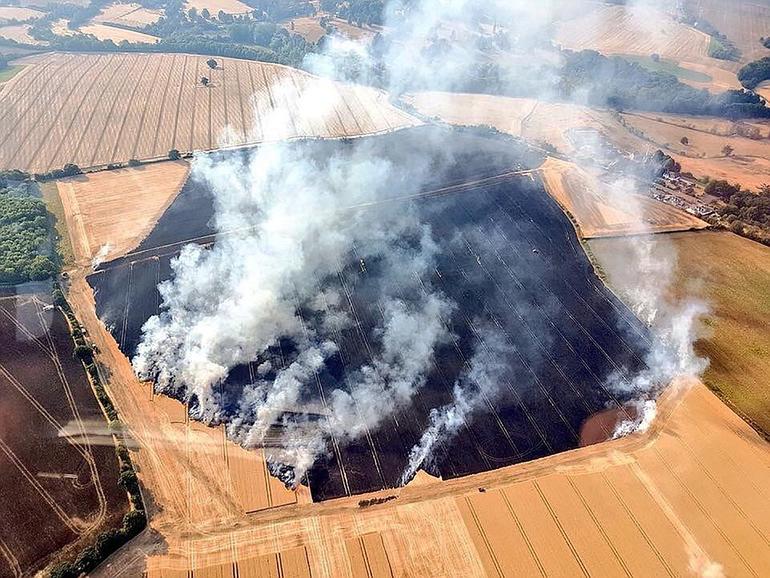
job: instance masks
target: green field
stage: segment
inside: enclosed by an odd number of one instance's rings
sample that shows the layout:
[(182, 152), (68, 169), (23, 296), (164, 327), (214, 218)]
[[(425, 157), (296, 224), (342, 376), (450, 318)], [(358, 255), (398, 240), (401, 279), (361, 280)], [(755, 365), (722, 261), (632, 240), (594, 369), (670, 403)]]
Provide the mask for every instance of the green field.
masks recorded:
[(0, 83), (6, 82), (15, 76), (19, 72), (25, 67), (23, 66), (10, 66), (0, 71)]
[(650, 56), (627, 55), (618, 55), (628, 61), (638, 64), (651, 71), (671, 74), (684, 81), (688, 80), (693, 82), (706, 83), (713, 80), (709, 75), (680, 67), (676, 62), (664, 59), (654, 60)]

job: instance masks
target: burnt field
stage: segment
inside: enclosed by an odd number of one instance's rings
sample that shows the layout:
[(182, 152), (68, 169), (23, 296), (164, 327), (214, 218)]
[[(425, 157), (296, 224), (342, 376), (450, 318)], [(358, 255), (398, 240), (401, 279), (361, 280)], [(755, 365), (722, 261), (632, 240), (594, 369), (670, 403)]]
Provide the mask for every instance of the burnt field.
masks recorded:
[[(606, 386), (610, 375), (620, 385), (643, 366), (649, 338), (644, 327), (600, 282), (588, 261), (567, 218), (529, 171), (543, 159), (513, 140), (483, 133), (423, 127), (367, 139), (376, 151), (400, 167), (407, 157), (425, 153), (423, 142), (434, 139), (438, 130), (444, 157), (434, 161), (449, 168), (435, 171), (418, 194), (402, 197), (395, 182), (391, 197), (340, 211), (341, 224), (352, 211), (361, 211), (378, 220), (381, 211), (413, 211), (430, 230), (440, 250), (431, 274), (403, 281), (397, 291), (406, 303), (428, 288), (446, 296), (457, 305), (443, 321), (452, 337), (438, 346), (427, 380), (409, 406), (398, 411), (375, 430), (353, 442), (331, 442), (329, 456), (315, 463), (307, 478), (315, 501), (398, 486), (411, 450), (429, 424), (431, 410), (452, 402), (453, 388), (473, 359), (486, 356), (506, 367), (494, 397), (489, 395), (451, 440), (440, 445), (432, 470), (447, 479), (529, 460), (578, 447), (582, 427), (590, 416), (628, 401), (619, 389)], [(217, 241), (210, 223), (214, 205), (206, 187), (192, 178), (149, 236), (132, 254), (101, 266), (88, 280), (95, 291), (97, 311), (126, 355), (132, 357), (140, 341), (143, 322), (159, 312), (161, 301), (156, 285), (172, 275), (171, 261), (187, 241), (208, 245)], [(378, 353), (377, 329), (384, 315), (377, 288), (391, 282), (378, 259), (362, 260), (355, 245), (333, 275), (314, 280), (320, 294), (331, 290), (344, 296), (346, 314), (356, 322), (329, 335), (339, 347), (304, 394), (304, 406), (317, 408), (314, 419), (324, 420), (326, 401), (335, 389), (349, 388), (348, 377)], [(262, 359), (234, 369), (219, 390), (223, 422), (235, 409), (244, 386), (257, 378)], [(294, 345), (285, 339), (268, 353), (275, 372), (291, 362)], [(344, 142), (300, 143), (319, 159), (354, 145)], [(504, 340), (505, 359), (493, 359), (499, 350), (485, 341), (489, 326)], [(297, 309), (307, 326), (313, 325), (313, 312), (299, 303)]]
[(30, 575), (48, 561), (58, 550), (109, 527), (118, 527), (128, 507), (126, 494), (117, 484), (119, 472), (117, 459), (111, 436), (106, 435), (106, 423), (80, 361), (73, 356), (73, 344), (65, 318), (60, 312), (49, 307), (49, 294), (28, 294), (12, 295), (0, 292), (0, 472), (0, 555), (0, 576)]

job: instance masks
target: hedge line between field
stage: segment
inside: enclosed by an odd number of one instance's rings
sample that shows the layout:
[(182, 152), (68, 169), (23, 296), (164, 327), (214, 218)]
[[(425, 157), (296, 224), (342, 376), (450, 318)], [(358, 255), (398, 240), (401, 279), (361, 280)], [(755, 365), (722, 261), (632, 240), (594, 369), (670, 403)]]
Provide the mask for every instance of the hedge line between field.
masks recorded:
[(116, 441), (116, 452), (119, 462), (120, 472), (118, 484), (128, 493), (131, 509), (124, 517), (120, 528), (106, 530), (100, 533), (92, 544), (84, 548), (73, 561), (66, 561), (56, 564), (48, 573), (49, 578), (75, 578), (94, 569), (110, 555), (138, 534), (146, 527), (147, 519), (137, 476), (128, 450), (123, 441), (121, 424), (118, 413), (105, 388), (95, 364), (93, 348), (86, 340), (81, 326), (75, 316), (58, 283), (54, 287), (53, 295), (54, 303), (66, 317), (74, 344), (74, 353), (81, 361), (94, 390), (97, 399), (109, 423), (109, 427)]

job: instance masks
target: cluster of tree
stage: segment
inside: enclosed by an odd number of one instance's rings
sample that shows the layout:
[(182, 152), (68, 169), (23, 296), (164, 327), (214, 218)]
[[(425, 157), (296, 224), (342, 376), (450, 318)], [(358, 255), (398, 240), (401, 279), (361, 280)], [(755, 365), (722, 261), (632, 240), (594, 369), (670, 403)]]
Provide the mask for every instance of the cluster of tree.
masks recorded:
[(763, 58), (749, 63), (740, 69), (737, 75), (742, 85), (748, 89), (752, 90), (765, 81), (770, 79), (770, 57)]
[(56, 260), (51, 239), (50, 220), (43, 201), (37, 198), (15, 195), (3, 189), (0, 193), (0, 284), (14, 284), (47, 279), (56, 272)]
[(82, 174), (82, 171), (78, 165), (71, 163), (67, 163), (60, 169), (53, 169), (45, 173), (40, 173), (35, 175), (36, 180), (42, 181), (54, 179), (70, 177)]
[(651, 71), (636, 63), (630, 62), (620, 57), (607, 57), (593, 51), (572, 52), (566, 51), (562, 68), (557, 72), (560, 79), (558, 91), (562, 97), (571, 99), (581, 97), (590, 104), (618, 109), (631, 109), (684, 114), (718, 116), (736, 119), (747, 118), (770, 117), (770, 111), (762, 98), (750, 91), (731, 90), (718, 94), (713, 94), (705, 90), (699, 90), (682, 83), (674, 76), (668, 73)]
[(289, 19), (312, 15), (315, 14), (315, 7), (309, 0), (244, 0), (244, 3), (255, 9), (257, 16), (262, 19), (273, 22), (278, 22)]
[(770, 49), (770, 37), (764, 38), (766, 37), (762, 37), (761, 39), (760, 37), (760, 41), (764, 47)]
[(732, 231), (736, 233), (770, 246), (770, 185), (765, 185), (756, 192), (742, 190), (739, 184), (734, 185), (724, 180), (714, 180), (708, 182), (705, 188), (706, 192), (719, 197), (725, 202), (725, 206), (720, 210), (720, 215)]
[(81, 360), (92, 383), (98, 400), (109, 420), (109, 428), (117, 437), (116, 451), (120, 472), (117, 484), (127, 492), (132, 509), (123, 517), (121, 527), (102, 531), (96, 538), (93, 544), (83, 549), (73, 562), (65, 561), (56, 565), (50, 572), (51, 578), (76, 578), (92, 571), (111, 554), (138, 534), (146, 527), (147, 518), (138, 479), (128, 450), (123, 442), (121, 425), (118, 414), (107, 393), (95, 364), (93, 348), (86, 342), (83, 330), (58, 285), (54, 291), (54, 303), (60, 308), (67, 318), (71, 328), (75, 355)]
[(384, 4), (383, 0), (321, 0), (320, 6), (323, 11), (327, 12), (358, 26), (367, 25), (382, 25), (384, 22)]

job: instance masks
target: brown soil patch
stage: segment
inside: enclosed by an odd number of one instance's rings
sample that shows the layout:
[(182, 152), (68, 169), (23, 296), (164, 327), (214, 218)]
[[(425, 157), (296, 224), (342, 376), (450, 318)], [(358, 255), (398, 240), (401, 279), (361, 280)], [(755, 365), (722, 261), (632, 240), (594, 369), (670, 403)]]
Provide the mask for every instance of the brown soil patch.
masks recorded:
[[(50, 54), (36, 60), (0, 89), (0, 167), (44, 172), (71, 162), (84, 167), (103, 167), (112, 162), (165, 158), (171, 148), (184, 152), (256, 143), (275, 139), (307, 136), (345, 137), (382, 132), (420, 123), (390, 104), (385, 94), (370, 88), (327, 82), (285, 66), (217, 57), (219, 68), (209, 71), (205, 55), (124, 53), (109, 54)], [(207, 89), (198, 83), (204, 73), (210, 76), (212, 84)]]
[(577, 222), (580, 235), (584, 238), (590, 238), (688, 230), (705, 228), (709, 225), (696, 217), (674, 207), (632, 192), (617, 191), (587, 171), (570, 162), (550, 157), (541, 168), (544, 183), (548, 191)]
[(99, 531), (120, 526), (122, 516), (128, 509), (127, 493), (118, 486), (118, 463), (112, 436), (81, 364), (73, 354), (74, 347), (65, 318), (58, 310), (46, 309), (51, 298), (47, 293), (0, 297), (0, 472), (0, 576), (31, 575), (61, 550), (74, 551), (91, 542)]
[(98, 257), (99, 261), (107, 261), (125, 254), (138, 245), (150, 231), (163, 213), (171, 204), (187, 178), (190, 166), (184, 161), (168, 161), (139, 167), (93, 173), (61, 180), (56, 182), (68, 220), (67, 227), (79, 230), (77, 237), (79, 242), (74, 248), (76, 261), (83, 265)]

